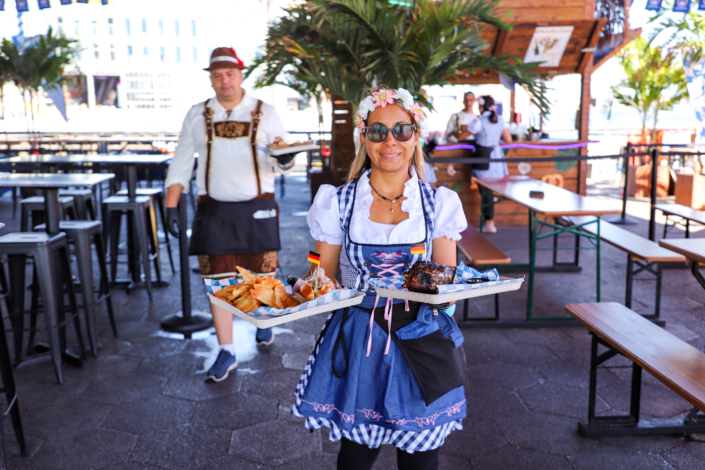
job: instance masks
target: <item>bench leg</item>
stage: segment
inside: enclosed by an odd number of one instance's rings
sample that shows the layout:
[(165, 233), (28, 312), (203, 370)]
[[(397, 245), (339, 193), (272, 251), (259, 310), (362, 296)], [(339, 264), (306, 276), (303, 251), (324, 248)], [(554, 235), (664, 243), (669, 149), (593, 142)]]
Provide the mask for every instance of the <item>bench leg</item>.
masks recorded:
[(689, 223), (689, 219), (686, 219), (686, 227), (685, 238), (689, 238), (690, 236), (689, 228), (690, 224)]
[(633, 265), (633, 261), (630, 255), (626, 255), (628, 256), (627, 266), (626, 283), (626, 287), (625, 306), (631, 309), (632, 305), (632, 294), (634, 275)]

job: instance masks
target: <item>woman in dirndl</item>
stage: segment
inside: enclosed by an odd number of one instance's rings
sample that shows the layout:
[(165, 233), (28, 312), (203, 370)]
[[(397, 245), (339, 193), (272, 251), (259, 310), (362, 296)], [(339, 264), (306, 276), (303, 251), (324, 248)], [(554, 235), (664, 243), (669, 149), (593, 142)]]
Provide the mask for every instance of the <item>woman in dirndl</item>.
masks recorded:
[(462, 429), (461, 419), (466, 416), (465, 379), (465, 355), (462, 346), (463, 337), (453, 319), (444, 310), (434, 310), (427, 305), (377, 297), (369, 282), (372, 277), (382, 278), (403, 274), (415, 261), (428, 260), (456, 266), (456, 243), (467, 223), (458, 194), (444, 187), (434, 188), (423, 181), (423, 156), (419, 137), (426, 123), (424, 113), (408, 91), (400, 88), (396, 90), (381, 89), (363, 99), (355, 116), (356, 123), (361, 132), (361, 147), (351, 167), (346, 184), (338, 188), (322, 184), (308, 214), (308, 222), (323, 269), (332, 277), (340, 268), (343, 287), (366, 293), (362, 304), (334, 312), (329, 316), (297, 387), (292, 415), (305, 418), (308, 429), (330, 428), (330, 440), (342, 442), (336, 466), (340, 470), (362, 470), (371, 468), (383, 444), (396, 446), (399, 469), (438, 469), (439, 451), (449, 433)]

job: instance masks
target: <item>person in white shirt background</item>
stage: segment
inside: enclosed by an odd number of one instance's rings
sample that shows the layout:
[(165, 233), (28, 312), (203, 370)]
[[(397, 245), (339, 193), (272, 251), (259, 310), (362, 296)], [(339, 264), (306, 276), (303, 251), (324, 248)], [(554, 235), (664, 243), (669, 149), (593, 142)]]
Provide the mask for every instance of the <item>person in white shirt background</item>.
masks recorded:
[(464, 108), (463, 110), (452, 115), (448, 123), (446, 131), (446, 136), (449, 142), (457, 142), (466, 140), (473, 134), (467, 130), (468, 126), (479, 117), (473, 113), (473, 108), (476, 102), (476, 98), (473, 92), (466, 92), (464, 95)]
[[(278, 207), (274, 199), (274, 165), (285, 171), (294, 166), (293, 154), (277, 160), (269, 156), (267, 146), (279, 139), (285, 140), (286, 134), (283, 124), (275, 109), (248, 94), (242, 87), (244, 65), (232, 48), (220, 47), (213, 51), (207, 70), (216, 96), (191, 108), (185, 117), (178, 144), (165, 181), (168, 230), (175, 236), (188, 227), (180, 227), (177, 206), (182, 192), (187, 192), (193, 172), (196, 153), (199, 157), (197, 173), (198, 207), (193, 223), (189, 251), (191, 255), (198, 255), (201, 274), (208, 275), (236, 272), (236, 265), (257, 273), (275, 272), (278, 267), (277, 253), (280, 248)], [(233, 314), (211, 304), (214, 325), (220, 346), (218, 357), (207, 373), (207, 379), (222, 382), (237, 365), (232, 336)], [(259, 345), (271, 344), (273, 337), (271, 329), (258, 330), (256, 338)]]

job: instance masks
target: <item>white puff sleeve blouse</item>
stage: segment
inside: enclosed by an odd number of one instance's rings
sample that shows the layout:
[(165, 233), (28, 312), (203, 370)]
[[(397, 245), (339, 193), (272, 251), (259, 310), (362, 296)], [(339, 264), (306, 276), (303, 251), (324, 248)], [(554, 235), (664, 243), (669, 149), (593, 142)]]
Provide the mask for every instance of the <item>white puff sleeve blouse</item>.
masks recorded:
[[(351, 239), (358, 243), (375, 244), (381, 245), (415, 243), (425, 238), (425, 225), (420, 192), (416, 175), (414, 171), (412, 177), (405, 185), (404, 195), (408, 198), (402, 204), (402, 210), (409, 213), (409, 218), (397, 224), (391, 232), (383, 230), (383, 225), (372, 222), (369, 218), (369, 209), (373, 201), (367, 172), (359, 178), (356, 194), (354, 213), (350, 225)], [(339, 208), (336, 188), (330, 185), (321, 185), (307, 216), (307, 220), (311, 235), (315, 240), (334, 245), (342, 245), (344, 234), (340, 223)], [(457, 242), (462, 238), (460, 234), (467, 228), (467, 221), (457, 192), (444, 187), (436, 189), (435, 202), (435, 223), (431, 239), (446, 237)]]

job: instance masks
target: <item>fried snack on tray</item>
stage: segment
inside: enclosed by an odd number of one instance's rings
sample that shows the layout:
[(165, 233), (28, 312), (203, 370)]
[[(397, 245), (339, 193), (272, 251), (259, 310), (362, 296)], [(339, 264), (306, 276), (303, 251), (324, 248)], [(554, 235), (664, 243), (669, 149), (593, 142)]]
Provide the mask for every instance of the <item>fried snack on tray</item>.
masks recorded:
[(290, 308), (299, 305), (299, 303), (294, 296), (287, 294), (286, 289), (282, 282), (271, 276), (259, 277), (240, 267), (236, 267), (242, 276), (244, 282), (231, 286), (227, 286), (216, 292), (213, 295), (229, 303), (244, 312), (250, 312), (264, 305), (280, 309)]
[(325, 270), (319, 266), (309, 277), (303, 279), (304, 283), (300, 289), (300, 295), (310, 301), (322, 296), (338, 288), (337, 281), (332, 280), (325, 275)]

